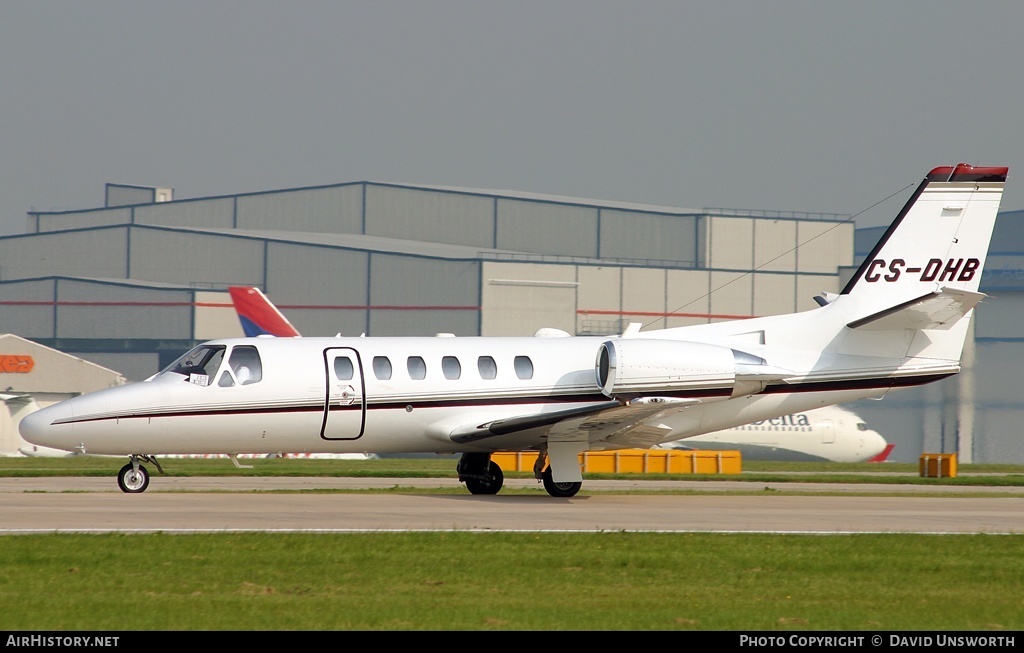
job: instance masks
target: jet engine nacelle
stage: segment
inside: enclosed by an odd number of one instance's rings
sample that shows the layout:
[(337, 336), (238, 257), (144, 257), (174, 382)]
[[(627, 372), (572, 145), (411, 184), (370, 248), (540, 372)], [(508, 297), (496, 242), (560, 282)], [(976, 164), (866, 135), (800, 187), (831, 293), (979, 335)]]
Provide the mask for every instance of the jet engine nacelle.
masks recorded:
[(724, 346), (693, 342), (632, 338), (606, 341), (599, 349), (596, 362), (597, 383), (606, 397), (627, 399), (650, 394), (662, 395), (691, 392), (698, 396), (726, 398), (754, 394), (764, 389), (767, 381), (784, 378), (787, 372), (768, 366), (762, 358)]

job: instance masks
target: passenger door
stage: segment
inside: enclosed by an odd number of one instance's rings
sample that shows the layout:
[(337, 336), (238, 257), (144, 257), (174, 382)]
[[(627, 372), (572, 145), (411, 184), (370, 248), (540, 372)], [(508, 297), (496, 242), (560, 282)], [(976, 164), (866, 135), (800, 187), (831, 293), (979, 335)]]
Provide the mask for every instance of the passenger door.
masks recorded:
[(363, 369), (359, 353), (351, 347), (332, 347), (324, 350), (325, 378), (325, 398), (321, 437), (326, 440), (336, 441), (358, 439), (363, 435), (365, 423), (366, 403)]

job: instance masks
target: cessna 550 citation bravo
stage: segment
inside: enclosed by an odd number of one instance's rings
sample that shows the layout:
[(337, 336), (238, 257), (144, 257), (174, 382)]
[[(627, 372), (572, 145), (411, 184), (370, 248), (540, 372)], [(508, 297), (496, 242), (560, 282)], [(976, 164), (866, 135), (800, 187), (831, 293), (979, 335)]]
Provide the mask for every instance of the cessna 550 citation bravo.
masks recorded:
[[(661, 449), (704, 450), (739, 450), (743, 461), (758, 460), (854, 462), (881, 462), (886, 460), (894, 445), (888, 444), (880, 434), (872, 430), (855, 414), (840, 406), (826, 406), (815, 410), (779, 416), (705, 434), (686, 437), (682, 440), (655, 445)], [(228, 289), (245, 336), (251, 337), (262, 335), (293, 337), (302, 335), (258, 287), (232, 286)], [(280, 452), (284, 456), (334, 457), (367, 455), (363, 454), (295, 454)]]
[(215, 340), (198, 346), (146, 381), (85, 394), (36, 411), (21, 420), (20, 433), (29, 443), (81, 453), (129, 456), (117, 479), (124, 492), (143, 492), (150, 476), (143, 464), (165, 454), (347, 453), (461, 453), (456, 471), (472, 494), (496, 494), (503, 485), (503, 471), (490, 459), (493, 452), (537, 450), (540, 454), (534, 472), (552, 497), (573, 497), (583, 485), (579, 453), (590, 450), (641, 448), (818, 407), (883, 395), (890, 390), (933, 382), (957, 374), (972, 311), (984, 296), (978, 289), (1008, 169), (960, 164), (932, 169), (842, 292), (816, 298), (820, 307), (803, 312), (648, 331), (631, 324), (621, 335), (574, 337), (556, 330), (542, 330), (532, 337), (261, 337)]

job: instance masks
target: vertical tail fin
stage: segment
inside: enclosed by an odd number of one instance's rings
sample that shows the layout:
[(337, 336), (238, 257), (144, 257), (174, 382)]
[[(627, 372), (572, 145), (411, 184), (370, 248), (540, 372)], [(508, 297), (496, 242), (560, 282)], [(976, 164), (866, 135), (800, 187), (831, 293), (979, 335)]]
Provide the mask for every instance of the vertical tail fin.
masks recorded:
[(933, 168), (835, 301), (849, 328), (842, 346), (843, 351), (917, 359), (916, 365), (958, 369), (969, 328), (971, 312), (984, 296), (979, 287), (1008, 170), (1004, 167), (978, 167), (962, 164)]
[(977, 293), (1008, 170), (1004, 167), (976, 167), (962, 163), (955, 166), (937, 167), (930, 172), (841, 293), (859, 301), (869, 301), (873, 309), (882, 310), (942, 289)]
[(299, 333), (269, 299), (257, 287), (229, 287), (229, 292), (238, 315), (244, 332), (247, 337), (252, 337), (260, 335), (270, 335), (282, 337), (298, 337)]

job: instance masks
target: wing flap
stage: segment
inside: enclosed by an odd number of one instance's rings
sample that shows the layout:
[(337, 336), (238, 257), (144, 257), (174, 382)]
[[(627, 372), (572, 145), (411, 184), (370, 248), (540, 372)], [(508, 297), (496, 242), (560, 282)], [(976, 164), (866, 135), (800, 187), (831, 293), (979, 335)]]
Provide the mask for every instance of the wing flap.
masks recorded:
[(698, 399), (646, 397), (623, 403), (612, 401), (585, 407), (502, 419), (477, 426), (467, 426), (454, 429), (448, 434), (453, 443), (472, 444), (503, 436), (531, 431), (538, 437), (550, 441), (599, 443), (604, 442), (612, 446), (633, 446), (647, 448), (661, 441), (671, 429), (652, 422), (660, 416), (702, 402)]

